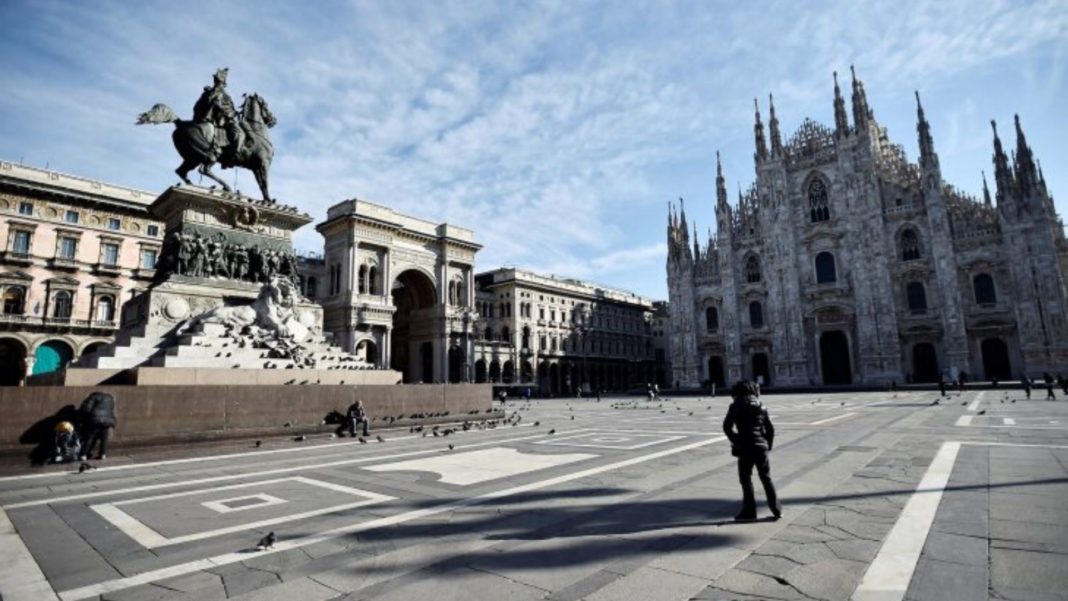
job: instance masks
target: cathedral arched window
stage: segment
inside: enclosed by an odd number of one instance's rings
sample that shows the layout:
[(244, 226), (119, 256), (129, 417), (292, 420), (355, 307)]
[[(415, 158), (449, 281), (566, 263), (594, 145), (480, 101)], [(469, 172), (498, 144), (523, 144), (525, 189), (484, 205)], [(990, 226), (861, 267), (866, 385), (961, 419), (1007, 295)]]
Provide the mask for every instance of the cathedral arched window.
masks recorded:
[(926, 313), (927, 303), (924, 285), (920, 282), (910, 282), (907, 286), (906, 291), (908, 307), (912, 314), (921, 314)]
[(504, 326), (501, 331), (501, 340), (504, 342), (510, 342), (510, 331), (508, 327)]
[(921, 258), (921, 251), (918, 236), (914, 229), (907, 229), (901, 233), (900, 243), (901, 261), (907, 261), (916, 260)]
[(816, 279), (817, 283), (831, 283), (836, 282), (837, 278), (836, 273), (836, 268), (834, 256), (829, 252), (821, 252), (815, 257)]
[(493, 341), (493, 332), (492, 328), (488, 327), (487, 327), (484, 332), (484, 340), (489, 341)]
[(819, 177), (815, 177), (811, 181), (808, 186), (807, 194), (809, 203), (810, 219), (813, 223), (829, 220), (830, 215), (829, 208), (829, 198), (826, 184), (823, 179)]
[(361, 265), (358, 272), (358, 293), (363, 294), (367, 293), (367, 277), (368, 269), (367, 265)]
[(761, 302), (753, 301), (749, 305), (750, 324), (752, 328), (762, 328), (764, 325), (764, 319)]
[(759, 261), (756, 256), (751, 256), (747, 259), (745, 267), (746, 279), (748, 283), (757, 283), (761, 281), (761, 274)]
[(718, 311), (716, 307), (710, 307), (712, 306), (706, 308), (705, 314), (706, 328), (706, 332), (715, 332), (718, 328)]
[(984, 304), (995, 304), (997, 301), (995, 288), (993, 279), (989, 274), (983, 273), (976, 276), (973, 280), (973, 285), (976, 303), (981, 305)]

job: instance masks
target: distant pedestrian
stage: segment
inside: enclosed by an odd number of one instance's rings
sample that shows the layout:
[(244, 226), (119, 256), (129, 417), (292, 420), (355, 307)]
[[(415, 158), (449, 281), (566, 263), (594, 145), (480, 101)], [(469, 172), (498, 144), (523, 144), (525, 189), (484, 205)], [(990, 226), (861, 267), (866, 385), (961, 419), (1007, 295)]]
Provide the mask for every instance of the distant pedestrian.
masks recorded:
[(1060, 373), (1057, 376), (1057, 381), (1062, 390), (1067, 397), (1068, 395), (1068, 378), (1063, 377)]
[(97, 442), (100, 442), (98, 460), (106, 460), (108, 444), (112, 430), (117, 424), (115, 413), (115, 406), (116, 402), (114, 396), (107, 392), (97, 391), (90, 394), (83, 402), (79, 410), (82, 417), (86, 439), (81, 451), (80, 461), (87, 460)]
[(739, 521), (756, 520), (756, 504), (752, 481), (752, 471), (755, 466), (764, 489), (768, 504), (775, 519), (780, 519), (782, 511), (770, 473), (770, 465), (769, 454), (773, 448), (774, 428), (770, 417), (766, 409), (756, 398), (756, 389), (752, 382), (740, 381), (732, 389), (733, 401), (729, 408), (723, 423), (723, 429), (731, 442), (733, 455), (738, 458), (738, 474), (743, 493), (743, 504), (741, 512), (734, 518)]
[(369, 436), (369, 418), (361, 400), (358, 400), (348, 407), (346, 414), (346, 423), (350, 437), (356, 437), (356, 430), (358, 425), (362, 424), (363, 437)]
[(947, 396), (946, 395), (946, 383), (944, 377), (940, 377), (939, 382), (939, 387), (940, 395), (943, 397)]
[(507, 391), (503, 389), (501, 389), (498, 394), (498, 398), (502, 405), (507, 403)]
[(1026, 375), (1022, 375), (1021, 382), (1024, 388), (1026, 399), (1030, 399), (1032, 386), (1031, 379)]
[(1055, 396), (1053, 388), (1054, 386), (1054, 378), (1049, 372), (1045, 372), (1043, 376), (1047, 391), (1047, 400), (1055, 400)]

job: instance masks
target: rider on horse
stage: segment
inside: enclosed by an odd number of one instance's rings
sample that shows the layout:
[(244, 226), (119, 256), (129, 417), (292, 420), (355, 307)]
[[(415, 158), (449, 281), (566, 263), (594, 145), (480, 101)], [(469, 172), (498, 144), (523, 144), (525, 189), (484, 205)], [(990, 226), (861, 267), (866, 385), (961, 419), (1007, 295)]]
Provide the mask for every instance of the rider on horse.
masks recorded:
[[(212, 159), (217, 160), (225, 167), (231, 167), (236, 160), (245, 140), (246, 134), (233, 102), (226, 90), (228, 68), (223, 68), (216, 71), (213, 85), (205, 87), (193, 110), (193, 122), (198, 123), (210, 123), (226, 132), (224, 137), (214, 136), (212, 143)], [(225, 153), (228, 148), (231, 152)]]

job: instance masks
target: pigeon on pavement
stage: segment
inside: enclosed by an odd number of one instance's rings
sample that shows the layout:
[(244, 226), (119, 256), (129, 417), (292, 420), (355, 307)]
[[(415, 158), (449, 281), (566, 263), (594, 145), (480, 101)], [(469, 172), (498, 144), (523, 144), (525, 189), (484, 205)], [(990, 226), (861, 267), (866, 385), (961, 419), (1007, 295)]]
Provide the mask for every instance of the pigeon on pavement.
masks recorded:
[(257, 551), (261, 551), (273, 548), (276, 538), (275, 533), (272, 531), (258, 541), (256, 548)]
[(376, 436), (377, 442), (381, 443), (385, 442), (385, 439), (381, 436)]
[(97, 469), (94, 466), (87, 462), (83, 462), (79, 465), (78, 474)]

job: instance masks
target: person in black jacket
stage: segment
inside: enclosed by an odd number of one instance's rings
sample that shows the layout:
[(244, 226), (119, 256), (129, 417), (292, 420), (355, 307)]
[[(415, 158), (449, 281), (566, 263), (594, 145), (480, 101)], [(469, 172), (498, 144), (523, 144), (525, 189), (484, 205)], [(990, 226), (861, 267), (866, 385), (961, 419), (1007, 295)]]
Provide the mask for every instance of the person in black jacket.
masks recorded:
[(743, 494), (743, 510), (734, 518), (739, 521), (756, 520), (756, 505), (752, 481), (752, 471), (755, 466), (763, 486), (769, 507), (776, 521), (781, 517), (782, 510), (770, 473), (770, 462), (768, 456), (773, 447), (774, 437), (774, 428), (770, 417), (766, 409), (756, 398), (756, 390), (754, 385), (747, 381), (739, 381), (732, 390), (733, 401), (729, 408), (723, 423), (724, 431), (732, 443), (732, 454), (738, 458), (738, 472)]
[(346, 415), (347, 424), (350, 437), (356, 437), (355, 431), (358, 425), (362, 422), (363, 430), (363, 436), (369, 436), (369, 420), (361, 400), (358, 400), (348, 408)]
[(117, 423), (115, 412), (115, 398), (109, 393), (97, 391), (90, 394), (83, 402), (79, 410), (82, 416), (85, 432), (85, 444), (82, 448), (82, 454), (79, 459), (85, 461), (89, 456), (98, 440), (100, 445), (98, 460), (106, 459), (107, 447), (111, 432)]

